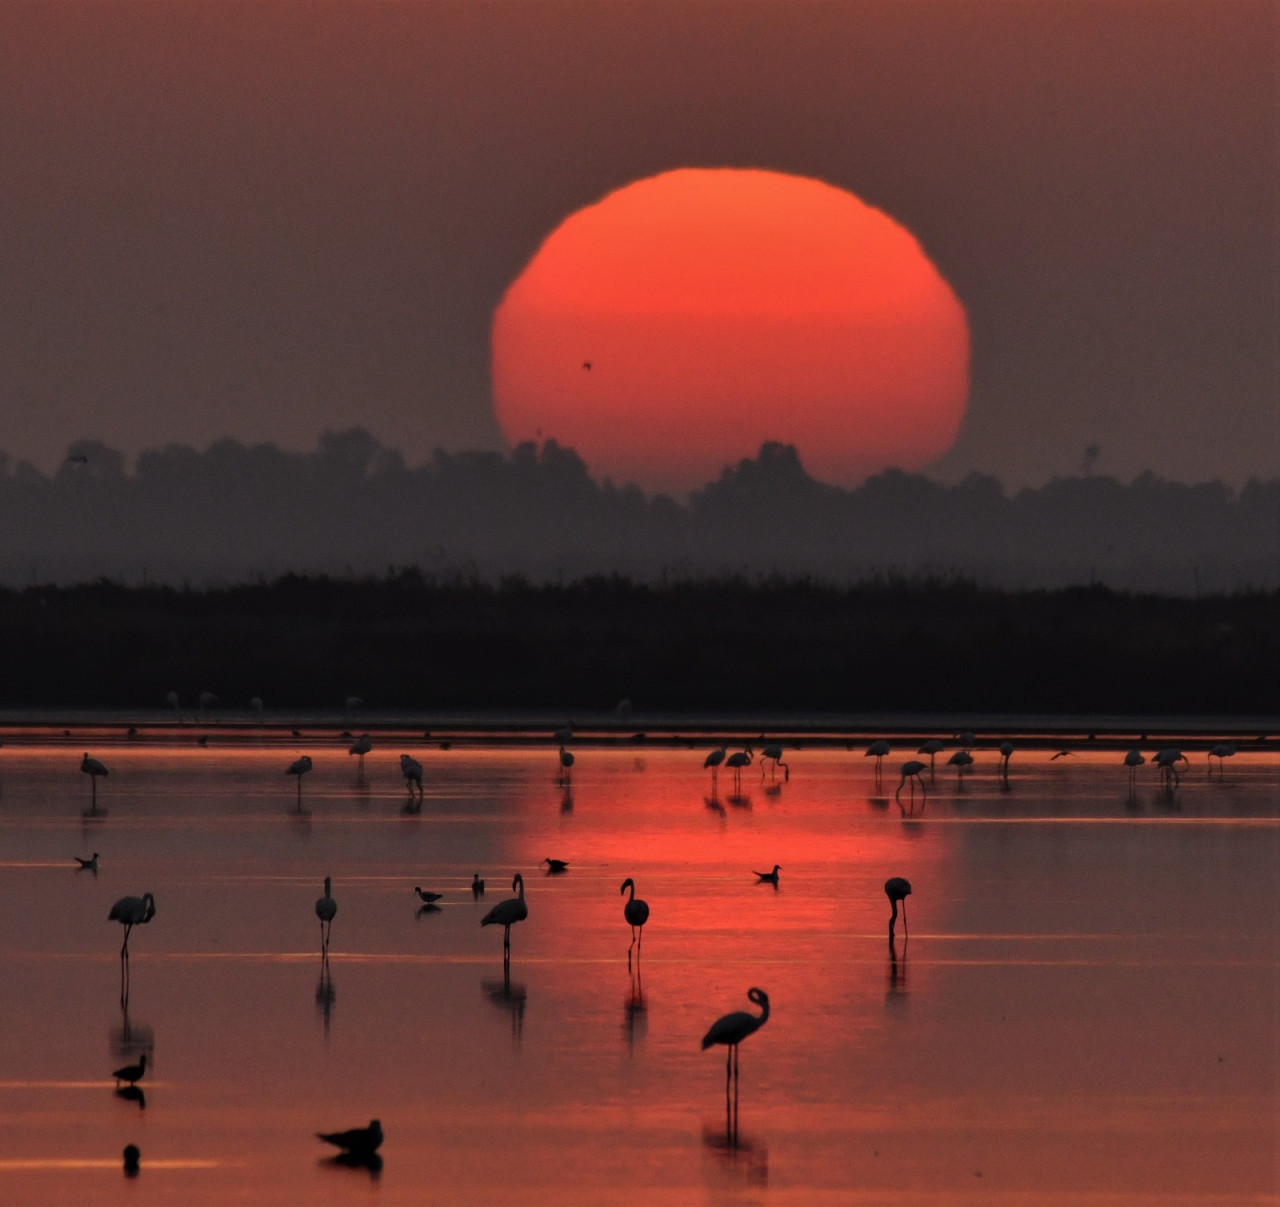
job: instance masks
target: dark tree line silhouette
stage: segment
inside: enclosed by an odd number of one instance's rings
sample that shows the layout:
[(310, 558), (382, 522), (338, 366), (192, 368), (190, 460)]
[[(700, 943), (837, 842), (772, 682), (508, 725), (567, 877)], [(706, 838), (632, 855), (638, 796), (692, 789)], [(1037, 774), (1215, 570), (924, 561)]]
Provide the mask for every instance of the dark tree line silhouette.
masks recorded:
[(413, 467), (362, 429), (325, 434), (311, 454), (221, 440), (202, 452), (178, 445), (142, 453), (131, 473), (122, 453), (93, 440), (74, 443), (63, 466), (50, 476), (0, 455), (0, 582), (12, 585), (82, 582), (105, 576), (125, 583), (230, 583), (291, 573), (380, 576), (393, 566), (415, 566), (437, 579), (522, 576), (534, 582), (566, 582), (589, 575), (618, 574), (643, 582), (705, 577), (809, 576), (849, 584), (875, 575), (962, 576), (993, 587), (1023, 588), (1089, 584), (1184, 595), (1273, 586), (1280, 582), (1280, 480), (1252, 481), (1237, 492), (1218, 482), (1184, 485), (1144, 475), (1127, 484), (1094, 474), (1008, 494), (994, 478), (974, 474), (953, 486), (890, 470), (849, 491), (817, 483), (806, 474), (793, 447), (770, 443), (682, 502), (592, 478), (578, 455), (554, 442), (521, 445), (511, 452), (437, 452), (427, 465)]

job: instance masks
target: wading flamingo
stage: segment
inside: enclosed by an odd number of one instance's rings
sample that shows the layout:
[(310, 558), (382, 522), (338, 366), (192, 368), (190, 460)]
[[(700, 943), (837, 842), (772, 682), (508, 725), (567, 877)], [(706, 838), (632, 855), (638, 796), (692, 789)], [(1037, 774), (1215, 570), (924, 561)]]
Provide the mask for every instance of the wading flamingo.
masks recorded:
[(905, 902), (905, 898), (911, 894), (912, 888), (909, 881), (901, 877), (892, 877), (885, 882), (884, 889), (892, 908), (891, 916), (889, 922), (889, 939), (892, 944), (898, 913), (899, 902), (902, 907), (902, 917), (905, 934), (907, 930), (907, 920)]
[(727, 751), (725, 746), (721, 746), (708, 754), (704, 761), (704, 769), (710, 769), (713, 793), (717, 783), (719, 766), (725, 761)]
[(632, 956), (632, 947), (638, 948), (635, 955), (639, 956), (639, 948), (642, 943), (642, 932), (650, 914), (649, 905), (643, 900), (635, 898), (635, 887), (633, 879), (629, 877), (622, 884), (620, 892), (625, 894), (630, 888), (630, 898), (624, 906), (624, 917), (631, 929), (631, 946), (628, 951), (628, 962), (630, 968)]
[(765, 761), (771, 762), (770, 773), (771, 781), (776, 775), (776, 768), (781, 767), (784, 771), (784, 779), (789, 781), (789, 765), (782, 760), (783, 748), (780, 743), (771, 743), (762, 748), (761, 777), (763, 781), (765, 770)]
[(107, 767), (99, 760), (90, 756), (88, 752), (84, 752), (80, 768), (81, 772), (90, 776), (91, 782), (91, 808), (96, 810), (96, 782), (99, 777), (107, 777), (109, 773)]
[(504, 960), (509, 959), (510, 941), (510, 929), (512, 925), (527, 918), (528, 912), (524, 894), (523, 878), (520, 873), (516, 873), (513, 879), (512, 887), (517, 896), (500, 901), (481, 920), (481, 926), (500, 925), (504, 926)]
[(324, 894), (315, 902), (315, 913), (320, 922), (322, 942), (322, 953), (327, 955), (332, 921), (337, 911), (337, 904), (331, 893), (331, 877), (326, 877), (324, 881)]
[(129, 937), (134, 926), (149, 923), (156, 911), (154, 895), (148, 892), (140, 896), (127, 896), (116, 901), (110, 909), (108, 920), (120, 922), (124, 927), (124, 938), (121, 950), (121, 958), (126, 961), (129, 957), (128, 950)]
[(918, 760), (908, 760), (901, 765), (901, 779), (895, 794), (895, 800), (900, 797), (901, 788), (911, 779), (911, 799), (914, 800), (914, 791), (916, 783), (920, 784), (922, 795), (925, 794), (925, 787), (921, 778), (921, 774), (925, 768), (925, 764)]

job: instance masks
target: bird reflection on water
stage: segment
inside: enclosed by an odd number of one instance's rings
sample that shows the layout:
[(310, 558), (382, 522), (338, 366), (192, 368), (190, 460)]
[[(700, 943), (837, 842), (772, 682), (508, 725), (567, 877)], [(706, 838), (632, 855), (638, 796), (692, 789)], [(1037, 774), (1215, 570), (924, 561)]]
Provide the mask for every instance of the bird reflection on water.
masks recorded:
[(142, 1088), (136, 1085), (125, 1086), (114, 1090), (115, 1097), (125, 1101), (136, 1102), (141, 1110), (146, 1110), (146, 1097)]
[(888, 960), (886, 971), (886, 981), (885, 1002), (886, 1012), (897, 1015), (903, 1014), (907, 1005), (908, 994), (907, 975), (907, 950), (908, 942), (904, 938), (900, 957), (895, 938), (891, 937), (889, 941)]
[(637, 958), (630, 980), (629, 993), (624, 1005), (624, 1029), (628, 1048), (633, 1054), (637, 1040), (643, 1041), (647, 1034), (647, 1003), (643, 989), (640, 964)]
[(333, 983), (327, 951), (322, 953), (320, 977), (315, 992), (315, 1006), (323, 1015), (324, 1032), (327, 1040), (329, 1034), (332, 1009), (336, 1001), (336, 990)]
[(522, 1039), (524, 1017), (528, 994), (526, 986), (521, 982), (511, 982), (509, 964), (504, 966), (504, 975), (502, 979), (492, 978), (484, 978), (481, 982), (481, 987), (484, 994), (494, 1005), (510, 1014), (513, 1042), (519, 1044)]
[(727, 1171), (737, 1177), (744, 1177), (752, 1185), (765, 1186), (768, 1182), (768, 1150), (764, 1143), (752, 1137), (743, 1135), (735, 1128), (731, 1131), (723, 1131), (716, 1125), (704, 1124), (701, 1137), (704, 1149), (716, 1155), (720, 1161), (720, 1169)]

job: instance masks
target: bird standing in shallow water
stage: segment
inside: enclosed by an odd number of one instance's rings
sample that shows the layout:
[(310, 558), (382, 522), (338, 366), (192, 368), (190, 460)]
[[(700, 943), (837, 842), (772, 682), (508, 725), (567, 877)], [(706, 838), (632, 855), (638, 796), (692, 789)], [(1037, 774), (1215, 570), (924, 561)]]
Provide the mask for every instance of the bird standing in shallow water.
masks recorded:
[(726, 761), (726, 765), (734, 771), (734, 794), (741, 794), (741, 773), (743, 768), (751, 763), (753, 755), (752, 749), (748, 747), (729, 756)]
[(331, 923), (337, 912), (337, 904), (331, 893), (331, 877), (326, 877), (324, 881), (324, 894), (315, 902), (315, 913), (320, 922), (322, 942), (322, 954), (327, 955), (331, 930)]
[(348, 748), (348, 755), (358, 755), (358, 781), (363, 784), (365, 763), (365, 757), (373, 748), (371, 737), (368, 733), (364, 733), (358, 738)]
[(907, 931), (907, 920), (905, 906), (905, 898), (911, 894), (912, 888), (909, 881), (901, 877), (892, 877), (885, 882), (884, 889), (892, 908), (889, 924), (889, 941), (893, 942), (896, 921), (898, 916), (899, 903), (902, 903), (902, 917), (904, 928), (904, 935)]
[(1219, 742), (1211, 746), (1207, 753), (1207, 763), (1210, 773), (1212, 769), (1212, 758), (1217, 757), (1219, 761), (1219, 771), (1221, 776), (1224, 769), (1223, 760), (1227, 757), (1233, 757), (1236, 753), (1236, 748), (1233, 742)]
[(783, 748), (780, 743), (772, 743), (764, 746), (762, 750), (761, 779), (764, 778), (766, 761), (771, 762), (770, 773), (771, 780), (776, 777), (776, 768), (781, 767), (784, 771), (784, 780), (789, 782), (789, 766), (782, 760)]
[(880, 778), (882, 770), (882, 759), (891, 753), (891, 747), (888, 741), (881, 739), (873, 742), (864, 753), (864, 757), (875, 757), (874, 773), (877, 780)]
[[(1158, 751), (1154, 757), (1154, 763), (1159, 767), (1162, 780), (1167, 786), (1177, 786), (1180, 781), (1176, 767), (1177, 761), (1188, 762), (1179, 748), (1168, 747)], [(1168, 784), (1172, 778), (1172, 785)]]
[(704, 760), (704, 769), (709, 769), (711, 773), (712, 788), (714, 793), (717, 782), (719, 768), (726, 758), (726, 746), (721, 746), (708, 754)]
[[(738, 1045), (766, 1023), (770, 1014), (769, 997), (763, 990), (753, 987), (748, 990), (747, 998), (763, 1009), (759, 1016), (741, 1011), (725, 1015), (714, 1022), (700, 1043), (703, 1051), (714, 1045), (723, 1045), (727, 1046), (726, 1065), (726, 1107), (729, 1136), (736, 1136), (738, 1072)], [(732, 1086), (732, 1100), (729, 1094)]]
[(929, 765), (932, 779), (934, 771), (935, 756), (945, 748), (945, 743), (939, 739), (929, 739), (920, 746), (916, 753), (928, 755), (930, 760)]
[(145, 1052), (140, 1056), (138, 1064), (125, 1066), (113, 1071), (112, 1075), (115, 1079), (117, 1088), (122, 1080), (131, 1086), (135, 1085), (137, 1081), (141, 1080), (147, 1067), (147, 1055)]
[(635, 887), (633, 879), (629, 877), (622, 884), (620, 892), (625, 893), (630, 889), (630, 897), (624, 908), (624, 917), (631, 928), (631, 946), (628, 951), (628, 964), (630, 969), (632, 957), (632, 947), (637, 948), (637, 958), (642, 940), (643, 928), (649, 918), (650, 910), (646, 901), (635, 898)]
[(1124, 758), (1124, 763), (1129, 773), (1129, 783), (1131, 791), (1136, 788), (1136, 782), (1137, 768), (1145, 763), (1145, 759), (1140, 750), (1135, 748), (1128, 751)]
[(509, 960), (510, 938), (510, 929), (512, 925), (527, 918), (528, 912), (524, 896), (524, 888), (522, 874), (516, 873), (513, 879), (512, 887), (517, 896), (498, 902), (481, 920), (481, 926), (494, 925), (502, 925), (504, 929), (504, 961)]
[(974, 763), (974, 760), (967, 750), (962, 749), (956, 751), (949, 757), (947, 765), (953, 765), (957, 767), (958, 775), (958, 782), (962, 783), (965, 770)]
[(557, 780), (557, 784), (564, 785), (570, 784), (572, 771), (575, 761), (575, 756), (561, 745), (559, 752), (558, 759), (560, 769)]
[(1014, 744), (1007, 740), (1002, 742), (999, 748), (999, 752), (1001, 756), (1001, 762), (1000, 773), (1002, 778), (1007, 782), (1009, 769), (1009, 763), (1012, 755), (1015, 749)]
[(415, 784), (417, 789), (417, 798), (420, 804), (423, 798), (423, 766), (421, 762), (407, 754), (401, 754), (400, 759), (400, 765), (407, 787), (410, 800), (414, 798), (414, 790)]
[(123, 960), (128, 961), (128, 942), (133, 926), (149, 923), (155, 913), (155, 898), (149, 891), (142, 896), (127, 896), (116, 901), (109, 911), (108, 920), (120, 922), (125, 927), (121, 955)]
[(473, 894), (473, 898), (477, 899), (485, 894), (485, 882), (476, 872), (473, 876), (471, 890)]
[(106, 766), (99, 760), (90, 756), (88, 752), (84, 752), (80, 768), (81, 772), (89, 775), (91, 780), (91, 809), (96, 810), (96, 782), (99, 777), (107, 777), (109, 772)]
[(418, 897), (427, 905), (431, 905), (443, 898), (441, 893), (426, 891), (416, 885), (414, 890)]
[(285, 774), (295, 776), (297, 780), (297, 800), (299, 812), (301, 811), (302, 795), (302, 777), (313, 769), (312, 759), (308, 755), (303, 755), (291, 763), (286, 769)]
[(918, 760), (910, 760), (903, 763), (901, 767), (901, 779), (894, 796), (896, 800), (900, 795), (901, 787), (905, 785), (910, 778), (911, 782), (911, 799), (914, 800), (914, 791), (916, 783), (920, 784), (922, 795), (925, 794), (925, 788), (920, 775), (925, 768), (925, 764)]

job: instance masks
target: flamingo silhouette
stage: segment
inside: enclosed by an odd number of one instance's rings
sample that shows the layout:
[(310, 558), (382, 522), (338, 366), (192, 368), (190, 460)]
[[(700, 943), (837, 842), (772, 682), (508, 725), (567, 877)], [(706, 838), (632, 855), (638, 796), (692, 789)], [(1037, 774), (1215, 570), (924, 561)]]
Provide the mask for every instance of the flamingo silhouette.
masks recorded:
[(401, 770), (406, 782), (410, 801), (414, 796), (414, 790), (415, 784), (417, 789), (417, 798), (420, 804), (423, 798), (423, 766), (420, 761), (407, 754), (401, 754), (400, 759)]
[(124, 937), (120, 955), (123, 960), (128, 961), (128, 943), (133, 926), (149, 923), (156, 911), (154, 895), (148, 892), (141, 896), (126, 896), (116, 901), (109, 911), (108, 920), (120, 922), (124, 927)]
[(528, 912), (524, 894), (523, 876), (517, 872), (513, 877), (512, 888), (517, 895), (497, 903), (481, 920), (481, 926), (500, 925), (504, 926), (504, 961), (509, 960), (510, 942), (510, 929), (512, 925), (527, 918)]
[(1207, 765), (1211, 774), (1212, 760), (1216, 756), (1219, 760), (1220, 777), (1224, 771), (1223, 760), (1227, 757), (1233, 757), (1236, 753), (1235, 743), (1230, 742), (1219, 742), (1211, 746), (1207, 753)]
[[(757, 1016), (744, 1011), (735, 1012), (722, 1016), (713, 1023), (701, 1041), (701, 1047), (704, 1051), (715, 1044), (727, 1046), (726, 1061), (726, 1106), (730, 1136), (736, 1133), (738, 1073), (738, 1048), (740, 1043), (763, 1026), (768, 1020), (770, 1013), (769, 996), (761, 989), (753, 987), (748, 990), (747, 996), (751, 1002), (761, 1007), (762, 1013)], [(732, 1108), (729, 1101), (732, 1086)]]
[(864, 757), (874, 757), (876, 761), (874, 771), (876, 779), (880, 777), (882, 769), (882, 759), (891, 753), (891, 747), (888, 741), (881, 739), (873, 742), (864, 753)]
[(473, 879), (471, 889), (474, 899), (477, 899), (485, 894), (485, 883), (478, 873), (473, 874)]
[(999, 746), (999, 752), (1001, 756), (1001, 762), (1000, 773), (1003, 779), (1007, 782), (1008, 778), (1009, 764), (1012, 755), (1015, 749), (1014, 744), (1010, 741), (1006, 740)]
[(734, 788), (735, 794), (740, 794), (741, 786), (741, 772), (744, 767), (750, 764), (753, 756), (752, 750), (748, 747), (727, 757), (726, 765), (734, 771)]
[(1154, 757), (1154, 762), (1160, 769), (1162, 780), (1167, 785), (1171, 776), (1173, 781), (1173, 786), (1177, 786), (1181, 782), (1176, 767), (1177, 761), (1188, 762), (1180, 749), (1169, 746), (1158, 751)]
[(327, 954), (329, 945), (332, 921), (337, 911), (337, 904), (331, 893), (331, 877), (326, 877), (324, 881), (324, 894), (315, 902), (315, 913), (320, 922), (322, 942), (322, 954)]
[(941, 752), (945, 747), (945, 743), (939, 739), (929, 739), (922, 744), (915, 753), (928, 755), (930, 761), (929, 765), (932, 779), (934, 772), (934, 764), (936, 754)]
[(947, 764), (956, 766), (958, 771), (958, 780), (962, 783), (965, 770), (974, 763), (974, 760), (967, 750), (962, 749), (954, 752), (948, 759)]
[(299, 812), (301, 811), (302, 795), (302, 777), (313, 769), (313, 764), (310, 756), (303, 755), (293, 761), (286, 769), (285, 774), (295, 776), (297, 780), (297, 799)]
[(558, 761), (560, 770), (556, 782), (561, 785), (568, 785), (571, 780), (571, 775), (575, 760), (575, 756), (561, 745), (559, 750)]
[(630, 969), (632, 958), (632, 947), (636, 948), (637, 959), (640, 953), (639, 948), (642, 943), (643, 928), (649, 918), (650, 910), (648, 903), (635, 897), (635, 887), (633, 879), (629, 877), (622, 884), (620, 892), (625, 894), (630, 888), (630, 898), (624, 906), (624, 917), (631, 929), (631, 945), (628, 951), (628, 964)]
[(722, 746), (708, 753), (704, 761), (704, 769), (710, 769), (713, 793), (717, 783), (719, 768), (726, 758), (726, 747)]
[(901, 877), (892, 877), (885, 882), (884, 889), (892, 908), (889, 924), (889, 941), (893, 942), (896, 921), (898, 916), (899, 902), (902, 906), (902, 917), (904, 928), (904, 935), (907, 931), (907, 923), (905, 898), (911, 894), (912, 888), (909, 881)]
[(373, 748), (371, 736), (365, 732), (348, 747), (348, 755), (358, 755), (358, 780), (363, 784), (365, 757)]
[(780, 743), (772, 743), (763, 747), (761, 754), (762, 758), (761, 767), (761, 777), (763, 781), (765, 770), (765, 761), (769, 761), (773, 764), (770, 768), (770, 775), (771, 781), (776, 774), (776, 768), (781, 767), (784, 771), (784, 779), (789, 781), (789, 766), (782, 760), (783, 748)]
[(922, 794), (925, 794), (925, 787), (921, 778), (921, 774), (925, 768), (925, 764), (918, 760), (908, 760), (901, 765), (901, 779), (895, 794), (895, 800), (899, 799), (901, 788), (911, 779), (911, 799), (914, 800), (914, 791), (916, 783), (920, 784)]
[(1127, 752), (1123, 761), (1129, 772), (1129, 782), (1131, 790), (1136, 789), (1136, 782), (1137, 768), (1144, 764), (1146, 760), (1139, 749), (1135, 748)]
[(96, 810), (96, 782), (98, 777), (107, 777), (109, 773), (107, 767), (99, 760), (90, 756), (88, 752), (84, 752), (80, 768), (81, 772), (90, 776), (91, 784), (91, 809)]

